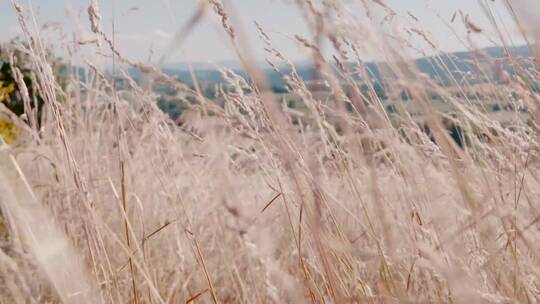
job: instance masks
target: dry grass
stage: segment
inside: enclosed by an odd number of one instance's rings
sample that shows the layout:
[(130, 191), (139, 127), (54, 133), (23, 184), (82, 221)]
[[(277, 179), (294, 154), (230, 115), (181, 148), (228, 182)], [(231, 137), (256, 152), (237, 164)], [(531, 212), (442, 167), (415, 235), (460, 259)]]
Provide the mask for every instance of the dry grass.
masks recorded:
[[(9, 234), (0, 246), (0, 302), (145, 303), (532, 303), (540, 302), (540, 189), (538, 151), (538, 93), (531, 88), (539, 79), (537, 69), (521, 60), (509, 60), (515, 72), (503, 86), (488, 78), (481, 88), (511, 103), (527, 105), (530, 123), (519, 120), (513, 128), (505, 128), (470, 102), (421, 74), (399, 50), (407, 47), (407, 40), (377, 31), (376, 14), (394, 15), (380, 0), (365, 5), (366, 20), (351, 18), (340, 0), (317, 3), (298, 1), (315, 39), (296, 36), (299, 45), (305, 47), (336, 100), (330, 107), (324, 100), (317, 100), (261, 26), (257, 25), (268, 52), (268, 61), (290, 65), (292, 72), (284, 76), (307, 109), (301, 126), (290, 123), (294, 114), (280, 106), (252, 57), (232, 9), (213, 0), (200, 9), (212, 8), (218, 15), (250, 78), (246, 79), (224, 70), (232, 90), (223, 93), (225, 104), (222, 108), (152, 67), (123, 59), (99, 24), (99, 8), (94, 4), (88, 10), (96, 40), (113, 51), (118, 61), (141, 68), (150, 80), (165, 83), (197, 99), (191, 110), (195, 117), (180, 129), (157, 108), (154, 94), (144, 89), (124, 74), (130, 88), (118, 90), (90, 64), (86, 83), (73, 78), (69, 90), (62, 90), (55, 82), (38, 35), (31, 29), (35, 21), (30, 11), (16, 5), (41, 91), (47, 102), (45, 119), (41, 129), (27, 128), (17, 144), (0, 146), (0, 200)], [(395, 100), (400, 119), (391, 118), (374, 90), (366, 67), (357, 54), (370, 51), (381, 53), (388, 64), (383, 67), (389, 98)], [(462, 126), (468, 136), (466, 149), (459, 148), (444, 129), (442, 117), (429, 98), (434, 91), (457, 110), (453, 118)], [(437, 144), (420, 128), (398, 97), (405, 88), (422, 112)], [(475, 93), (478, 86), (465, 80), (451, 89)], [(343, 82), (359, 89), (358, 83), (368, 85), (368, 95), (354, 89), (347, 95), (342, 89)], [(324, 38), (332, 43), (334, 58), (320, 51)], [(467, 17), (463, 18), (473, 36), (483, 31)], [(190, 22), (197, 23), (205, 13), (199, 10)], [(190, 23), (180, 31), (183, 38), (194, 26)], [(486, 72), (489, 63), (477, 63), (480, 73)], [(534, 39), (522, 21), (523, 33)]]

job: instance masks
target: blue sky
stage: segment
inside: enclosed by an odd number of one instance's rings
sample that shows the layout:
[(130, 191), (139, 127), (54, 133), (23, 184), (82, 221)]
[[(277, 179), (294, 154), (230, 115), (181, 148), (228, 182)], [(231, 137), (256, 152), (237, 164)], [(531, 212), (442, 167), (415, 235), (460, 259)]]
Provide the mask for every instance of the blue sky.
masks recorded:
[[(113, 6), (115, 11), (116, 42), (121, 52), (132, 60), (141, 61), (149, 60), (151, 47), (154, 51), (154, 60), (160, 56), (174, 35), (196, 10), (198, 1), (194, 0), (99, 0), (99, 4), (102, 17), (102, 26), (107, 31), (111, 30)], [(307, 58), (306, 53), (289, 37), (299, 34), (309, 37), (308, 30), (300, 13), (292, 0), (228, 0), (232, 4), (245, 27), (245, 31), (259, 60), (264, 58), (264, 53), (252, 23), (255, 19), (269, 32), (277, 46), (294, 61)], [(446, 51), (462, 50), (464, 47), (447, 26), (454, 13), (460, 10), (465, 14), (469, 14), (474, 23), (485, 29), (486, 36), (495, 36), (491, 33), (489, 23), (477, 1), (469, 0), (388, 0), (387, 3), (407, 22), (413, 22), (406, 12), (414, 14), (419, 20), (418, 25), (428, 31), (435, 42)], [(73, 32), (80, 39), (89, 35), (89, 26), (86, 8), (91, 0), (19, 0), (24, 7), (31, 3), (39, 24), (49, 24), (49, 29), (42, 34), (62, 53), (66, 46), (73, 43)], [(212, 17), (206, 17), (167, 61), (174, 62), (217, 62), (236, 58), (219, 24), (219, 19)], [(19, 32), (16, 16), (9, 0), (0, 0), (0, 28), (4, 29), (0, 34), (0, 40), (6, 40)], [(507, 14), (498, 1), (485, 1), (495, 7), (496, 17), (505, 23), (510, 37), (516, 37), (516, 43), (520, 43), (516, 30)], [(461, 21), (451, 24), (460, 37), (465, 37), (465, 29)], [(480, 47), (492, 43), (482, 35), (473, 38)], [(82, 50), (80, 56), (90, 56)], [(350, 7), (354, 15), (355, 5)], [(360, 19), (363, 14), (358, 13)]]

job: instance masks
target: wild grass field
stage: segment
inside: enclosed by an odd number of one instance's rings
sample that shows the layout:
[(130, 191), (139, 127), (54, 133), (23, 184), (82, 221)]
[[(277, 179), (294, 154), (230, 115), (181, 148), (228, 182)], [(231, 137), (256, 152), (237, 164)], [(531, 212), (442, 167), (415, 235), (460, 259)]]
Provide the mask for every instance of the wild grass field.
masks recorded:
[[(425, 29), (415, 27), (415, 15), (399, 16), (383, 1), (358, 1), (361, 13), (349, 11), (350, 1), (296, 0), (312, 36), (292, 36), (315, 68), (317, 82), (328, 94), (315, 94), (263, 26), (235, 13), (234, 2), (216, 0), (200, 1), (200, 7), (171, 44), (178, 48), (185, 36), (196, 33), (195, 25), (209, 15), (219, 18), (225, 36), (236, 51), (245, 75), (223, 67), (218, 104), (205, 96), (195, 76), (191, 87), (162, 72), (159, 64), (133, 62), (116, 49), (114, 38), (102, 23), (98, 1), (89, 1), (87, 12), (93, 39), (78, 44), (111, 55), (115, 70), (102, 70), (88, 61), (60, 79), (30, 3), (11, 1), (23, 36), (3, 50), (12, 55), (15, 49), (25, 56), (7, 56), (16, 86), (4, 94), (16, 94), (24, 105), (23, 113), (13, 113), (6, 102), (0, 103), (0, 117), (5, 124), (0, 153), (0, 303), (540, 303), (540, 206), (539, 109), (538, 29), (530, 18), (538, 9), (516, 1), (500, 1), (505, 11), (494, 11), (492, 1), (478, 1), (491, 21), (491, 29), (481, 28), (459, 11), (447, 22), (469, 29), (463, 40), (472, 54), (467, 60), (475, 72), (460, 77)], [(274, 93), (243, 32), (248, 26), (256, 28), (267, 54), (267, 64), (278, 73), (301, 106), (299, 111)], [(175, 122), (159, 108), (153, 84), (173, 88), (186, 109)], [(530, 57), (516, 57), (507, 50), (512, 46), (505, 27), (496, 16), (510, 13), (530, 51)], [(431, 50), (431, 62), (447, 81), (428, 76), (415, 65), (410, 38), (419, 40)], [(474, 46), (474, 38), (487, 34), (503, 51), (502, 57), (493, 58)], [(381, 76), (375, 80), (362, 54), (377, 54)], [(29, 90), (19, 68), (24, 62), (33, 87)], [(125, 66), (140, 70), (144, 81), (132, 79)], [(384, 84), (384, 97), (375, 90), (376, 81)], [(396, 20), (407, 19), (402, 28)]]

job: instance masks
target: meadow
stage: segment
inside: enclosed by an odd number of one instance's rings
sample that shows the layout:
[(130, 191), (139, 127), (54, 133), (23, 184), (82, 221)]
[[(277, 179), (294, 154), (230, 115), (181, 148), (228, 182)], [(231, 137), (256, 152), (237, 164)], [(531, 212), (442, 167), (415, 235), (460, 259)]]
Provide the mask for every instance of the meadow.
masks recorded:
[[(362, 1), (362, 19), (347, 10), (348, 1), (296, 1), (313, 35), (293, 37), (315, 68), (317, 83), (327, 94), (316, 94), (311, 83), (300, 77), (293, 62), (273, 42), (272, 34), (260, 25), (241, 21), (228, 1), (200, 1), (200, 8), (172, 43), (180, 45), (204, 14), (217, 17), (230, 44), (234, 46), (245, 75), (221, 67), (222, 83), (218, 85), (219, 104), (205, 95), (195, 75), (190, 86), (163, 72), (158, 65), (131, 61), (116, 49), (112, 35), (104, 30), (97, 1), (90, 1), (87, 12), (94, 40), (80, 44), (109, 52), (117, 67), (110, 74), (87, 61), (83, 73), (77, 68), (60, 83), (31, 8), (12, 1), (23, 36), (13, 47), (24, 53), (35, 87), (29, 91), (21, 77), (14, 77), (25, 108), (19, 116), (0, 103), (0, 116), (18, 129), (0, 147), (0, 303), (538, 303), (540, 299), (540, 208), (539, 109), (538, 32), (512, 1), (503, 2), (529, 44), (530, 57), (519, 57), (509, 53), (508, 36), (488, 1), (479, 1), (493, 21), (491, 30), (480, 28), (469, 17), (456, 12), (451, 21), (469, 30), (464, 39), (472, 55), (466, 59), (474, 71), (461, 77), (453, 68), (453, 63), (422, 28), (415, 28), (415, 16), (407, 16), (407, 32), (395, 24), (396, 13), (382, 1)], [(251, 52), (241, 26), (256, 27), (267, 54), (267, 65), (282, 78), (286, 91), (302, 105), (295, 108), (281, 95), (277, 95)], [(184, 111), (176, 121), (159, 109), (153, 84), (173, 89)], [(430, 61), (445, 80), (422, 73), (411, 55), (411, 35), (430, 48)], [(474, 37), (490, 33), (503, 51), (496, 59), (473, 45)], [(365, 53), (379, 54), (377, 78), (361, 56)], [(139, 70), (144, 80), (134, 79), (122, 66)], [(460, 143), (449, 131), (448, 125), (459, 126)], [(38, 111), (34, 103), (37, 93), (45, 105)], [(384, 94), (375, 91), (382, 83)]]

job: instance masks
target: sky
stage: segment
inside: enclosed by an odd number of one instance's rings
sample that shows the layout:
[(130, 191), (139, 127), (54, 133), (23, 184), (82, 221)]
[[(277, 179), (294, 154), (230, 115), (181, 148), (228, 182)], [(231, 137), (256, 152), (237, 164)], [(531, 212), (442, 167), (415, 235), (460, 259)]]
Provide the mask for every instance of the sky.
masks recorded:
[[(200, 1), (196, 0), (98, 0), (102, 21), (102, 28), (110, 34), (114, 14), (115, 34), (115, 43), (122, 54), (133, 61), (154, 62), (162, 56), (170, 45), (176, 32), (186, 23), (196, 10)], [(460, 11), (484, 30), (482, 34), (476, 36), (474, 41), (479, 46), (489, 46), (496, 42), (485, 37), (496, 37), (479, 3), (484, 1), (494, 8), (496, 18), (506, 25), (506, 31), (514, 44), (524, 43), (519, 39), (517, 29), (499, 0), (430, 0), (386, 0), (387, 5), (398, 13), (397, 21), (407, 24), (412, 24), (428, 31), (428, 36), (444, 51), (456, 51), (465, 49), (463, 41), (457, 38), (455, 33), (463, 39), (466, 35), (466, 29), (461, 21), (451, 21), (453, 14)], [(306, 51), (291, 38), (296, 34), (310, 38), (309, 30), (299, 10), (292, 0), (228, 0), (229, 7), (233, 7), (257, 59), (264, 60), (265, 53), (252, 21), (257, 21), (271, 36), (275, 45), (293, 61), (308, 59)], [(45, 28), (41, 33), (45, 40), (61, 55), (67, 55), (66, 46), (74, 46), (74, 40), (84, 40), (92, 37), (88, 20), (87, 10), (90, 0), (18, 0), (26, 10), (31, 6), (38, 24)], [(236, 60), (236, 56), (220, 24), (220, 19), (212, 13), (204, 18), (181, 44), (174, 49), (167, 58), (167, 62), (219, 62)], [(0, 29), (0, 41), (4, 41), (20, 33), (18, 21), (10, 0), (0, 0)], [(354, 2), (361, 4), (360, 0), (349, 0), (351, 12), (361, 18), (365, 15)], [(76, 57), (80, 60), (95, 53), (90, 51), (88, 47), (79, 47)], [(408, 13), (413, 14), (418, 21), (413, 20)], [(514, 0), (522, 2), (527, 0)]]

